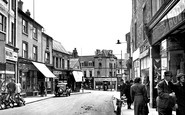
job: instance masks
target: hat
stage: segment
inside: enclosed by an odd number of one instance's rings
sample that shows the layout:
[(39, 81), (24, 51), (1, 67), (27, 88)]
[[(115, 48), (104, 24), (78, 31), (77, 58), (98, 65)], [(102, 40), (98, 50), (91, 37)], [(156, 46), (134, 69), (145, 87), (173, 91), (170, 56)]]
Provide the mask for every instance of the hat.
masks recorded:
[(167, 76), (171, 76), (172, 74), (172, 72), (171, 71), (168, 71), (164, 72), (164, 75)]
[(177, 77), (176, 75), (177, 79), (180, 79), (181, 76), (185, 76), (185, 74), (183, 73), (179, 73), (178, 75), (177, 73)]

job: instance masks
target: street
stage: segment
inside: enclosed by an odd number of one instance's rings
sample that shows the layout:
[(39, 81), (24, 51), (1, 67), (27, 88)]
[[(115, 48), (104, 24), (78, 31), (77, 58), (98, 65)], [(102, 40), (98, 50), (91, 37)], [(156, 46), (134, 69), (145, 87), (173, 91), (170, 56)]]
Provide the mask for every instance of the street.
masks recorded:
[(68, 97), (55, 97), (48, 99), (32, 103), (26, 105), (26, 106), (11, 108), (3, 110), (0, 111), (0, 114), (3, 115), (52, 115), (50, 114), (57, 115), (115, 115), (112, 102), (112, 98), (113, 92), (97, 91), (93, 91), (90, 93), (78, 95), (72, 95)]

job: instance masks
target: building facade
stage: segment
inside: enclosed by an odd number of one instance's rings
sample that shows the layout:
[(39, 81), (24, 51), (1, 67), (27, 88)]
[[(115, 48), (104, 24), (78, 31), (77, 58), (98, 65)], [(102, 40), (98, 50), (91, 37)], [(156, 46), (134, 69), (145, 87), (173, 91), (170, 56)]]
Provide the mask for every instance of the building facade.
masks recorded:
[(94, 89), (111, 90), (117, 90), (117, 79), (116, 72), (117, 68), (116, 67), (117, 57), (113, 55), (113, 51), (111, 50), (105, 50), (99, 51), (101, 50), (96, 50), (95, 56), (94, 59), (95, 63), (94, 74)]
[[(183, 39), (185, 27), (184, 29), (185, 15), (184, 16), (185, 4), (185, 0), (140, 0), (142, 1), (133, 0), (132, 5), (132, 17), (131, 36), (133, 43), (133, 68), (135, 76), (139, 76), (144, 78), (146, 78), (142, 76), (149, 76), (150, 84), (150, 104), (152, 107), (156, 107), (155, 99), (157, 95), (155, 87), (158, 82), (163, 79), (164, 71), (168, 70), (172, 71), (173, 77), (173, 82), (176, 82), (176, 75), (180, 72), (184, 73), (185, 69), (184, 68), (184, 51), (185, 49), (183, 44), (185, 43), (184, 39)], [(138, 74), (136, 70), (140, 72)]]
[(79, 56), (80, 60), (80, 63), (83, 74), (84, 82), (84, 88), (89, 89), (93, 89), (93, 85), (94, 71), (94, 62), (95, 64), (94, 59), (94, 55), (90, 56)]
[(18, 10), (17, 23), (17, 46), (19, 50), (18, 57), (18, 82), (20, 82), (22, 86), (22, 90), (27, 96), (38, 95), (40, 91), (40, 87), (42, 83), (45, 85), (46, 89), (46, 94), (48, 89), (47, 87), (51, 85), (47, 82), (49, 78), (55, 78), (55, 76), (46, 66), (43, 59), (43, 46), (42, 31), (43, 27), (37, 22), (29, 16), (31, 15), (29, 11), (23, 12), (22, 7), (23, 9), (23, 3), (21, 0), (17, 3), (19, 4)]
[(18, 51), (16, 37), (17, 16), (17, 0), (8, 0), (10, 1), (5, 0), (1, 0), (0, 3), (0, 54), (1, 52), (0, 61), (0, 82), (1, 86), (4, 86), (0, 89), (3, 89), (4, 87), (9, 81), (12, 78), (16, 79), (17, 82), (17, 71), (18, 55)]

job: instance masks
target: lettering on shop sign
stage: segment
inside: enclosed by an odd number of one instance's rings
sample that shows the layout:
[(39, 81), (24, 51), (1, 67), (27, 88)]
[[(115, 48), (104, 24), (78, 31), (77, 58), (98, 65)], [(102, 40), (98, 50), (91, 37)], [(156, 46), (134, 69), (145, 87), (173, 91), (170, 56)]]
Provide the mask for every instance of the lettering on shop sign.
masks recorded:
[(185, 0), (180, 0), (178, 4), (167, 14), (167, 17), (169, 20), (168, 24), (169, 23), (170, 30), (171, 29), (182, 21), (185, 17)]
[(6, 59), (12, 60), (13, 61), (17, 61), (18, 57), (17, 59), (17, 53), (14, 52), (7, 48), (4, 50), (6, 50), (5, 55), (6, 55)]

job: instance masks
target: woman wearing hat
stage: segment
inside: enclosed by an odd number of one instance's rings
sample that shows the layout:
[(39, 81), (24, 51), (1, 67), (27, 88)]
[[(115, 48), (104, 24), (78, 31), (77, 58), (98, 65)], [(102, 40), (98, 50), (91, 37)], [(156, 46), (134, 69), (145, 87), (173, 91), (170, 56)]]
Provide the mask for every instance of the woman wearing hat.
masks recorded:
[(180, 74), (176, 74), (178, 75), (176, 76), (178, 81), (176, 81), (178, 82), (174, 84), (175, 86), (175, 94), (177, 99), (176, 103), (177, 101), (176, 115), (184, 115), (185, 111), (185, 83), (184, 85), (185, 81), (185, 77), (184, 79), (185, 75), (185, 74), (181, 73), (178, 73)]

